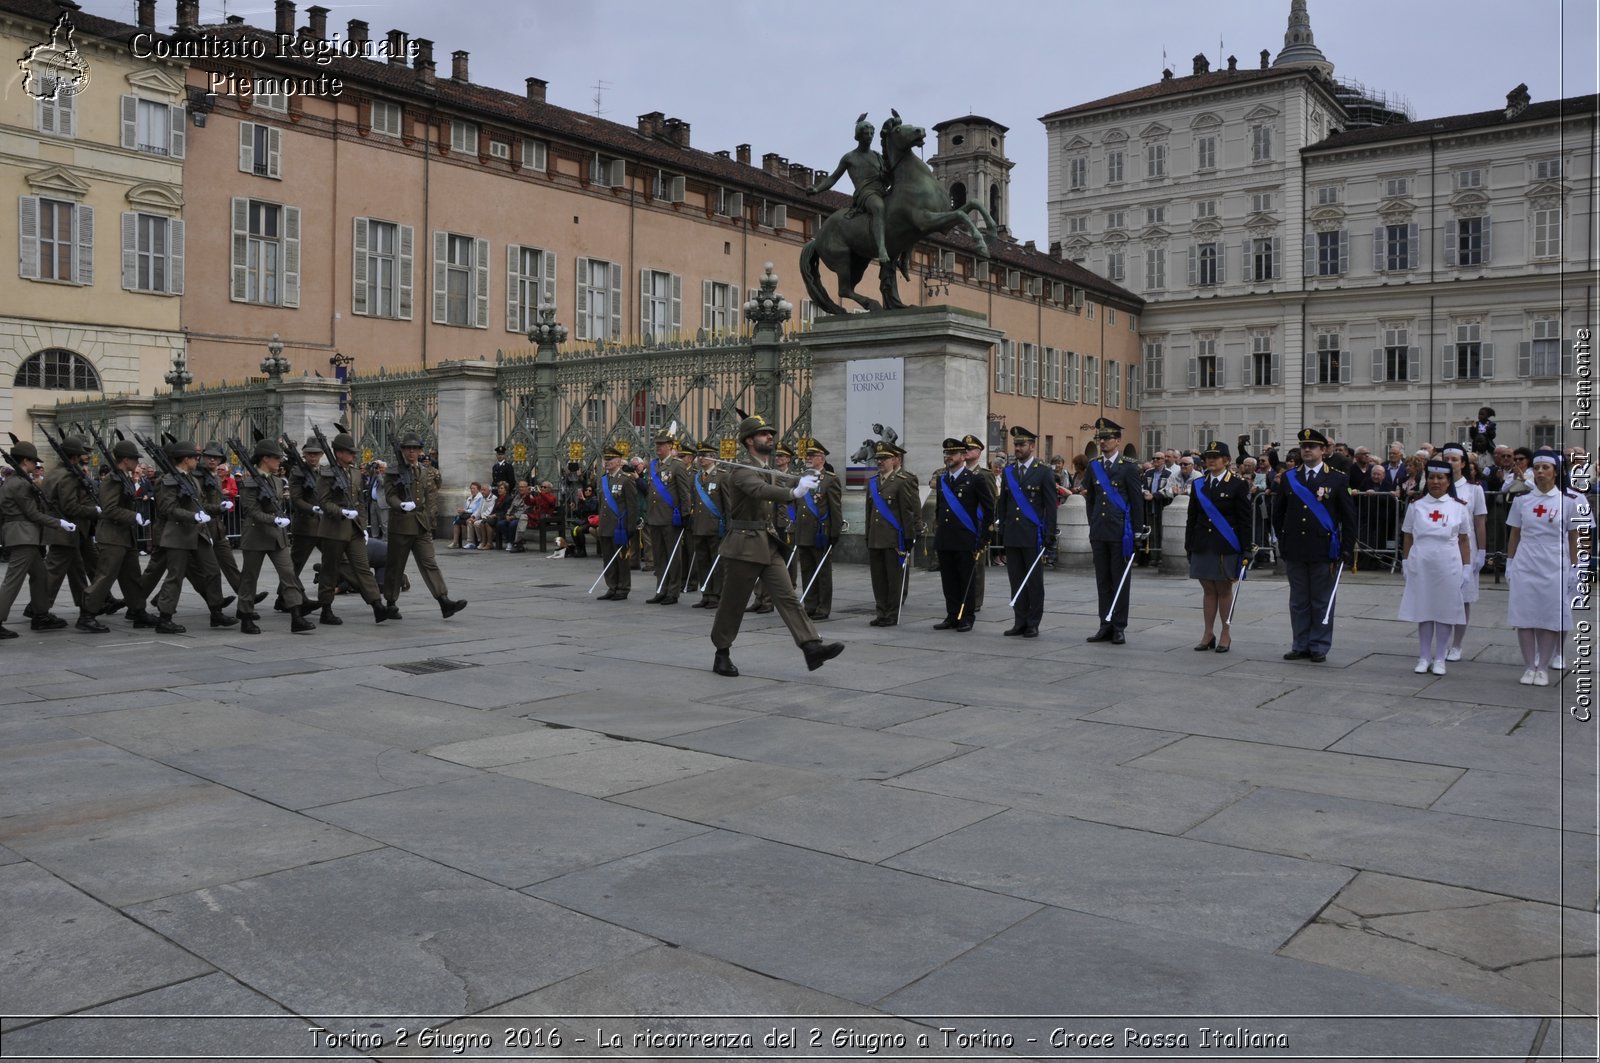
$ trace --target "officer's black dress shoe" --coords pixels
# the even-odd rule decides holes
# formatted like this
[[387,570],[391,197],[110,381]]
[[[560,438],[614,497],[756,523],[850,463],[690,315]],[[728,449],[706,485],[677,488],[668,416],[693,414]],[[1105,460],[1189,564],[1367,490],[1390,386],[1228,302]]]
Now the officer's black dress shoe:
[[673,605],[677,604],[679,600],[677,595],[662,598],[658,604],[667,605]]
[[725,677],[736,677],[741,673],[733,664],[728,650],[718,650],[715,655],[713,666],[714,673]]
[[1015,624],[1003,632],[1004,636],[1021,636],[1026,630],[1025,625],[1019,624]]
[[387,620],[399,620],[403,619],[402,615],[397,604],[391,602],[386,605]]
[[658,593],[650,598],[646,599],[645,604],[662,604],[666,599],[664,595]]
[[112,615],[124,608],[126,604],[125,600],[112,597],[108,599],[106,603],[101,609],[99,615]]
[[1036,638],[1040,635],[1037,627],[1028,627],[1021,632],[1021,637],[1026,638]]
[[1086,637],[1085,642],[1092,643],[1112,641],[1115,633],[1113,628],[1108,627],[1103,627],[1093,636]]
[[446,619],[465,608],[468,604],[467,600],[458,600],[440,599],[441,614]]
[[324,625],[342,625],[342,619],[335,615],[331,607],[323,607],[320,613],[319,622]]
[[965,619],[957,623],[955,630],[958,632],[968,632],[974,629],[974,622],[970,619]]
[[388,620],[388,611],[386,606],[381,600],[370,604],[371,605],[376,623],[380,624]]
[[105,633],[111,630],[109,627],[92,617],[80,617],[75,626],[76,630],[89,633]]
[[614,591],[609,591],[597,597],[596,601],[607,601],[614,600],[616,596]]
[[0,640],[17,638],[19,637],[19,633],[0,626]]
[[1326,661],[1326,654],[1319,652],[1310,652],[1307,658],[1313,663],[1322,663]]
[[1283,660],[1296,660],[1308,658],[1312,655],[1309,650],[1291,650],[1283,655]]
[[1113,645],[1123,645],[1126,641],[1123,630],[1118,629],[1113,631],[1110,640]]
[[50,613],[36,614],[31,621],[30,626],[32,630],[52,630],[67,627],[67,621]]
[[845,647],[842,642],[834,642],[824,643],[820,639],[810,641],[802,645],[808,670],[814,671],[822,666],[822,664],[842,653]]
[[949,617],[947,617],[933,626],[935,630],[948,630],[958,626],[958,621]]

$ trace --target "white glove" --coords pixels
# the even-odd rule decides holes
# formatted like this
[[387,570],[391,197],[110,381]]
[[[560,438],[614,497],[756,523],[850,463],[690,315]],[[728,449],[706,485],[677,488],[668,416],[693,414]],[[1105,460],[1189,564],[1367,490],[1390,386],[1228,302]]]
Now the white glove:
[[234,508],[234,503],[230,500],[224,499],[221,504],[221,507],[224,512],[231,512]]
[[1473,583],[1476,579],[1477,574],[1472,563],[1469,562],[1462,565],[1462,582],[1464,586]]
[[401,503],[400,509],[405,512],[413,512],[416,508],[416,503],[413,501],[406,501]]
[[275,518],[274,519],[274,524],[280,528],[288,528],[292,521],[287,517],[280,516]]
[[819,481],[817,477],[812,475],[806,475],[801,477],[797,485],[791,493],[793,498],[797,500],[801,499],[818,488]]
[[194,519],[197,524],[205,524],[210,522],[211,518],[209,514],[203,511],[197,511],[194,515]]
[[363,529],[363,538],[364,542],[370,541],[370,535],[367,530]]
[[358,515],[358,511],[351,509],[341,509],[341,513],[344,518],[352,520],[356,519]]
[[96,516],[103,515],[103,511],[101,507],[97,505],[95,508]]
[[58,523],[61,530],[67,532],[75,532],[77,528],[76,524],[61,518]]
[[136,525],[142,527],[150,525],[150,520],[144,514],[135,512],[137,513],[134,514]]
[[318,505],[313,505],[312,510],[313,514],[318,515],[322,515],[322,508]]

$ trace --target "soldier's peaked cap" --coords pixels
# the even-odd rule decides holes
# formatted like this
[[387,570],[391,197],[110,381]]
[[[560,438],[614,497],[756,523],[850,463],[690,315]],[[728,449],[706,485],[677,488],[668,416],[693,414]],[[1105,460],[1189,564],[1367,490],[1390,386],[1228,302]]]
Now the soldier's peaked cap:
[[603,452],[604,459],[622,459],[624,456],[620,449],[614,446],[607,446]]
[[818,441],[813,439],[807,444],[806,451],[806,455],[816,454],[820,454],[824,456],[828,456],[830,451]]
[[963,437],[962,441],[967,449],[986,449],[986,444],[974,434],[968,434]]
[[1014,426],[1009,429],[1009,434],[1014,441],[1033,441],[1037,439],[1037,435],[1031,430],[1021,426]]

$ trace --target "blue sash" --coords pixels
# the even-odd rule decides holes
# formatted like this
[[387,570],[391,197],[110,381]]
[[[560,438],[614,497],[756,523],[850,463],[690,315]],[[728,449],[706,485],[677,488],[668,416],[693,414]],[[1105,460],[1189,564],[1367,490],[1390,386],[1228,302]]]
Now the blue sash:
[[879,513],[891,527],[895,530],[897,538],[897,549],[903,555],[901,561],[902,567],[907,557],[903,529],[902,525],[895,517],[883,500],[879,487],[879,477],[874,476],[869,482],[869,491],[872,502]]
[[681,527],[682,521],[680,510],[674,495],[668,489],[658,472],[657,460],[651,460],[649,467],[651,480],[657,493],[662,499],[670,504],[672,511],[672,527]]
[[699,497],[707,508],[712,512],[719,522],[719,536],[726,536],[726,523],[721,511],[709,494],[699,477],[695,477],[695,484]]
[[611,492],[608,475],[603,474],[601,480],[601,496],[607,506],[616,518],[612,537],[614,545],[621,546],[627,544],[629,533],[624,516],[614,499]]
[[1240,545],[1231,524],[1223,519],[1219,511],[1212,500],[1208,498],[1203,484],[1193,492],[1195,497],[1199,500],[1206,516],[1236,554],[1241,552]]
[[1329,561],[1337,560],[1341,554],[1339,532],[1327,508],[1315,496],[1301,478],[1303,474],[1292,470],[1286,473],[1286,478],[1291,488],[1301,502],[1329,535]]
[[956,495],[950,486],[948,474],[940,477],[940,484],[941,492],[948,508],[952,511],[969,533],[973,535],[976,541],[978,534],[975,521],[964,505]]
[[1123,514],[1124,524],[1122,541],[1123,557],[1130,557],[1134,552],[1134,539],[1129,505],[1120,492],[1111,483],[1105,471],[1105,463],[1102,458],[1090,463],[1095,473],[1100,489]]
[[826,517],[819,512],[812,495],[808,493],[803,499],[805,505],[817,523],[817,531],[815,539],[815,548],[822,549],[827,545]]
[[1036,527],[1037,545],[1043,547],[1043,522],[1022,490],[1015,476],[1015,463],[1005,466],[1004,475],[1006,483],[1022,517]]

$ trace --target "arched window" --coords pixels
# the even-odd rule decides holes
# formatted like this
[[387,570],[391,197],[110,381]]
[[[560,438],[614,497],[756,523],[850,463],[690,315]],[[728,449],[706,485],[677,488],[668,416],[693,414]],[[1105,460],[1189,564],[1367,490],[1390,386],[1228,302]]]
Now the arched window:
[[951,209],[959,209],[966,203],[968,198],[965,184],[962,182],[956,182],[951,187]]
[[998,222],[1001,214],[1001,208],[1000,189],[998,184],[991,186],[989,208],[991,216]]
[[78,391],[99,391],[102,387],[99,376],[89,361],[70,350],[54,348],[40,351],[27,358],[16,371],[13,387]]

